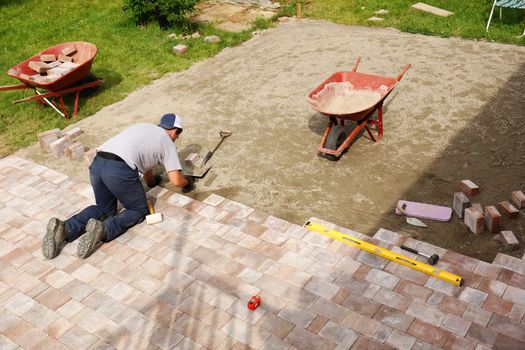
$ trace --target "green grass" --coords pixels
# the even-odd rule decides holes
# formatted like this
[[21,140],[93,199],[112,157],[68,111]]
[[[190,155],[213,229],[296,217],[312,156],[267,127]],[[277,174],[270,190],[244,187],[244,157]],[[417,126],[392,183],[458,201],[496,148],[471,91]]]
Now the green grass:
[[[183,42],[191,48],[184,56],[173,56],[171,48],[182,41],[167,38],[173,32],[181,33],[180,29],[162,31],[157,25],[137,26],[131,19],[131,15],[122,10],[122,0],[71,0],[59,2],[53,1],[44,2],[36,0],[0,0],[0,37],[2,41],[0,48],[0,85],[18,84],[18,80],[10,78],[5,73],[9,68],[48,47],[65,41],[88,41],[96,44],[99,50],[91,71],[106,82],[96,91],[83,93],[80,100],[78,119],[65,120],[48,107],[39,109],[34,101],[14,105],[10,102],[32,95],[31,90],[6,91],[0,92],[0,157],[36,141],[36,134],[40,131],[63,127],[95,113],[104,107],[121,100],[129,93],[170,72],[184,70],[195,62],[213,56],[225,47],[237,45],[251,37],[251,31],[232,33],[220,31],[209,25],[198,27],[202,35],[219,35],[223,40],[216,44],[204,44],[202,39],[193,39]],[[426,0],[425,3],[455,12],[454,16],[443,18],[412,9],[413,0],[300,0],[305,16],[333,21],[339,23],[372,26],[394,27],[404,31],[444,36],[455,36],[524,45],[525,38],[519,36],[525,27],[525,10],[515,10],[505,9],[502,22],[496,12],[488,34],[485,29],[492,2],[488,0]],[[367,22],[379,8],[389,10],[383,22]],[[285,0],[281,14],[294,15],[296,0]],[[268,20],[257,19],[253,29],[266,28],[271,24]],[[73,96],[66,97],[66,104],[72,109]]]
[[[446,37],[454,36],[521,45],[525,45],[525,37],[521,36],[525,28],[525,10],[515,9],[503,9],[503,22],[499,18],[499,11],[496,7],[488,33],[485,28],[494,1],[488,0],[425,0],[421,2],[456,13],[452,16],[446,17],[438,16],[411,8],[413,4],[420,1],[412,0],[287,0],[285,13],[292,16],[295,12],[295,3],[299,1],[302,5],[304,16],[320,19],[324,19],[343,24],[356,24],[377,27],[393,27],[408,32],[428,34]],[[383,17],[385,21],[377,22],[366,21],[373,16]],[[385,9],[390,12],[385,15],[375,15],[374,12],[380,9]]]
[[[97,91],[82,93],[80,101],[78,119],[67,120],[61,117],[49,107],[39,108],[35,102],[27,102],[14,105],[11,101],[33,95],[32,90],[0,91],[0,156],[4,156],[36,141],[36,134],[40,131],[56,128],[63,128],[70,124],[95,113],[104,107],[121,100],[129,93],[170,72],[186,69],[193,63],[209,57],[221,51],[224,47],[237,45],[251,37],[251,31],[232,33],[216,30],[210,25],[198,27],[201,35],[218,35],[222,39],[220,43],[212,44],[205,44],[202,38],[183,41],[168,38],[168,34],[182,31],[175,29],[163,31],[155,24],[144,26],[137,26],[131,19],[131,15],[122,10],[122,0],[71,0],[58,2],[52,1],[44,2],[37,0],[2,0],[0,4],[0,37],[2,41],[0,48],[0,85],[14,85],[20,82],[4,74],[9,68],[54,44],[70,41],[90,41],[98,47],[98,54],[93,63],[92,73],[106,81]],[[181,56],[175,56],[172,52],[172,47],[179,43],[183,43],[189,46],[189,52]],[[264,28],[270,25],[268,21],[258,19],[253,29]],[[73,94],[69,94],[66,100],[67,107],[72,110]]]

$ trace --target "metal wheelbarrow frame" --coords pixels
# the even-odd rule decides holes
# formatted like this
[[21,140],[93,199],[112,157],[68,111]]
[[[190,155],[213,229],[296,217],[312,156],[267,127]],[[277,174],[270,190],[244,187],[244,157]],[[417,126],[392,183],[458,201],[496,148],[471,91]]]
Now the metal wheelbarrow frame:
[[[100,79],[96,79],[91,81],[85,81],[85,78],[89,75],[93,60],[97,53],[97,49],[94,44],[87,42],[65,42],[48,48],[16,65],[9,69],[7,73],[8,75],[21,81],[23,84],[4,86],[0,86],[0,91],[16,90],[23,89],[33,89],[36,95],[12,102],[15,104],[28,101],[38,101],[39,108],[43,103],[49,104],[57,113],[66,118],[70,118],[66,107],[62,96],[69,93],[75,93],[73,116],[76,117],[78,112],[78,104],[80,92],[85,89],[95,87],[101,85],[104,81]],[[78,66],[69,72],[58,78],[52,81],[46,82],[38,82],[24,78],[20,74],[31,75],[36,74],[29,66],[30,61],[40,61],[40,55],[47,54],[53,54],[57,56],[68,46],[74,46],[78,50],[72,57]],[[47,92],[41,92],[37,89],[47,90]],[[54,99],[58,97],[59,105]]]
[[[337,160],[346,149],[350,147],[355,138],[365,129],[369,136],[374,142],[378,142],[383,136],[383,102],[402,78],[411,65],[407,64],[402,71],[396,78],[360,73],[356,71],[362,57],[358,56],[351,71],[336,72],[322,83],[308,95],[308,101],[311,108],[328,117],[329,121],[327,127],[325,128],[321,142],[318,148],[319,153],[332,160]],[[379,100],[374,104],[367,107],[363,110],[345,114],[335,114],[324,111],[315,104],[316,94],[323,90],[328,83],[350,82],[356,89],[366,89],[378,92],[381,96]],[[345,120],[351,120],[357,123],[353,130],[347,135],[344,129]],[[369,126],[376,126],[377,136],[374,136]],[[377,120],[371,118],[377,110],[378,117]],[[381,89],[382,85],[386,87]]]

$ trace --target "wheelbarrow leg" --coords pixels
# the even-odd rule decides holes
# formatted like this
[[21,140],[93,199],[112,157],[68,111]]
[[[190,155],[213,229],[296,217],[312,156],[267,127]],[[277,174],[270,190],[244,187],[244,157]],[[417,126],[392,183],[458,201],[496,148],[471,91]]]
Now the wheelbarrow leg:
[[[383,103],[381,102],[377,110],[378,114],[378,119],[376,120],[372,120],[368,119],[365,124],[366,125],[365,127],[367,132],[370,137],[374,142],[378,142],[382,138],[383,134],[383,125],[382,118],[383,120],[382,107]],[[374,137],[369,127],[368,128],[368,124],[375,125],[376,125],[378,136]]]
[[322,137],[321,142],[318,148],[319,151],[325,147],[326,141],[329,134],[334,124],[337,125],[337,121],[336,118],[330,116],[328,124],[325,129]]

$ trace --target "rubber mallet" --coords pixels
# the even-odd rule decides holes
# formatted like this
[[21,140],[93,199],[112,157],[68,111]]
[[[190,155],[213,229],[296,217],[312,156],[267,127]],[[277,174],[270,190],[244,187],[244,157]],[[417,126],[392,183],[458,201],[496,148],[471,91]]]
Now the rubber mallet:
[[150,215],[147,215],[146,218],[146,223],[149,224],[154,224],[162,222],[163,218],[161,213],[155,213],[152,203],[148,200],[147,199],[147,204]]
[[439,258],[440,257],[436,254],[433,254],[430,256],[414,249],[403,245],[401,245],[400,248],[407,251],[420,255],[427,258],[429,260],[427,261],[429,265],[434,265],[438,262]]

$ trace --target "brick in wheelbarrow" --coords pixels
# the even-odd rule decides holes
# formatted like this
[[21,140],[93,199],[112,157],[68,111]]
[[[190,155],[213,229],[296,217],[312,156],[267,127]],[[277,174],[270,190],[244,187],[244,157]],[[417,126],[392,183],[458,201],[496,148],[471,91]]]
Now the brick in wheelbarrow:
[[50,69],[53,68],[47,64],[47,63],[39,61],[31,61],[30,63],[29,61],[28,67],[32,69],[36,72],[40,74],[45,73]]
[[76,53],[77,51],[76,47],[73,45],[66,47],[63,49],[62,50],[62,54],[66,56],[70,56]]
[[41,54],[40,57],[41,61],[45,62],[49,62],[56,61],[56,56],[53,54]]

